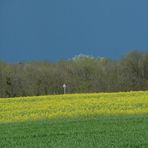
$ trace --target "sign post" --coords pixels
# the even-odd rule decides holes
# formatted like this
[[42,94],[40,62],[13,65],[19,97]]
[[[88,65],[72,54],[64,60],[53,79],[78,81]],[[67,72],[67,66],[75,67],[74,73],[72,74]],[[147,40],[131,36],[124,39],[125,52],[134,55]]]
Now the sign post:
[[64,94],[66,94],[66,86],[67,88],[66,84],[63,84]]

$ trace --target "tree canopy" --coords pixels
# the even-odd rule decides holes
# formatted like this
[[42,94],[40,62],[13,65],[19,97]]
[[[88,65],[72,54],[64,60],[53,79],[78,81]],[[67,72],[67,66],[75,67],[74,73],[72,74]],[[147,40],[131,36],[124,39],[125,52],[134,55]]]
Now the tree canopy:
[[85,55],[79,55],[69,60],[64,60],[57,62],[53,63],[47,62],[41,62],[37,61],[35,62],[17,63],[13,64],[0,61],[0,97],[5,97],[28,96],[36,95],[59,94],[63,94],[63,88],[62,86],[64,83],[67,84],[67,92],[70,93],[98,92],[109,92],[120,91],[143,90],[148,90],[148,52],[142,52],[134,51],[129,53],[125,56],[118,60],[114,60],[102,57],[96,57]]

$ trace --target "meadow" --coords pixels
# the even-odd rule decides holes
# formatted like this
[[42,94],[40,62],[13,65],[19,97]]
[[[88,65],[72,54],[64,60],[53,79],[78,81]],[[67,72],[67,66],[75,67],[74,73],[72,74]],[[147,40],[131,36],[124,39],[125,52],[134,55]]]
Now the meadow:
[[24,148],[51,148],[111,148],[109,147],[118,148],[136,148],[147,148],[148,146],[148,91],[137,91],[133,92],[105,93],[81,94],[53,95],[45,96],[24,97],[10,98],[0,98],[0,147],[13,148],[13,147]]

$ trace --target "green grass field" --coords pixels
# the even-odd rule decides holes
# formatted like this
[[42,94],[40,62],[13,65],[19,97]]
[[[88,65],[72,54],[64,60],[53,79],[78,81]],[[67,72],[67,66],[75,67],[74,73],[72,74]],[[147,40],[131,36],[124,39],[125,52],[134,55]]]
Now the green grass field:
[[148,146],[148,91],[143,92],[139,91],[140,92],[105,93],[83,94],[61,95],[56,95],[33,97],[4,98],[0,98],[0,148],[14,148],[12,147],[23,148],[89,148],[147,148]]

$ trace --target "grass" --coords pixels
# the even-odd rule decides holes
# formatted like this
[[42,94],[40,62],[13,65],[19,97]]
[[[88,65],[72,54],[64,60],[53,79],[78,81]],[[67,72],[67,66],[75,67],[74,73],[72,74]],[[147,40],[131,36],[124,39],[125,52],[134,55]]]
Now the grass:
[[0,147],[4,147],[33,148],[39,147],[40,148],[83,148],[101,148],[107,147],[122,148],[141,147],[148,148],[148,141],[147,143],[148,136],[148,91],[142,92],[115,93],[82,94],[64,95],[56,95],[50,96],[9,98],[0,98]]

